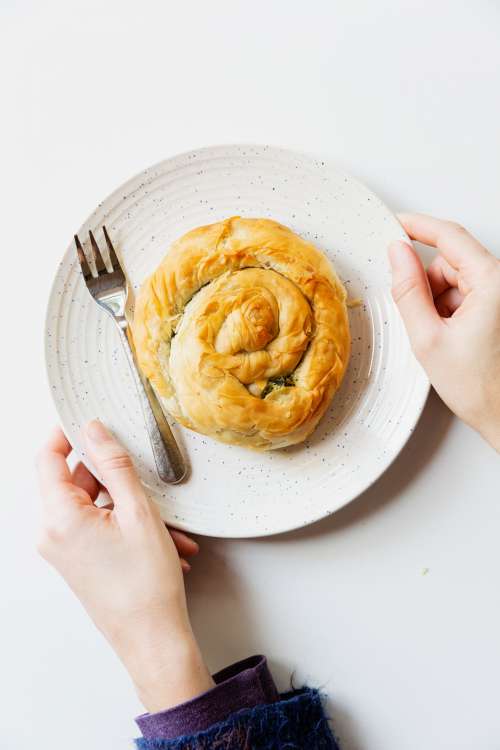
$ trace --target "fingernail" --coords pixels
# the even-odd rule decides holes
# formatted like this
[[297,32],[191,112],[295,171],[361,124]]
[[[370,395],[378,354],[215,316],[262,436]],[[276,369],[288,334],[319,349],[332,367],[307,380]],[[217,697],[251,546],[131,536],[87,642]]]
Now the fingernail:
[[98,420],[93,420],[87,424],[86,429],[86,435],[89,440],[95,443],[101,443],[106,441],[110,439],[111,435],[105,426]]

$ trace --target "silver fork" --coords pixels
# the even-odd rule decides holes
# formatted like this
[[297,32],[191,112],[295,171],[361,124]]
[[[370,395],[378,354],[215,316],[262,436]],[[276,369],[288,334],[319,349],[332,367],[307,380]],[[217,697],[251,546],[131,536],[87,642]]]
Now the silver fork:
[[93,274],[78,236],[74,237],[82,274],[89,292],[97,304],[111,316],[117,326],[138,393],[159,477],[165,482],[173,484],[180,482],[186,475],[188,469],[153,389],[149,382],[142,374],[135,358],[135,353],[128,336],[128,323],[125,314],[129,290],[127,279],[119,262],[105,226],[102,227],[108,250],[110,271],[91,231],[89,235],[96,272]]

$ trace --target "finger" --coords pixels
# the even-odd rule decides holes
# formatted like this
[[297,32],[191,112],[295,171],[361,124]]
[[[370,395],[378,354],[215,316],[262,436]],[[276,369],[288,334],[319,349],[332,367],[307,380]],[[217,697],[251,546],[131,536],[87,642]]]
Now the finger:
[[182,570],[185,574],[189,572],[191,570],[191,566],[186,560],[181,558],[180,561],[181,566]]
[[415,352],[423,350],[429,341],[434,341],[436,336],[441,330],[442,323],[435,308],[427,277],[420,258],[409,244],[398,240],[390,245],[389,252],[389,257],[392,269],[392,294],[401,315],[413,348]]
[[94,503],[100,491],[101,487],[98,481],[91,473],[83,463],[79,462],[72,471],[72,482],[86,492]]
[[464,299],[464,297],[457,288],[449,288],[436,298],[435,301],[436,308],[440,316],[444,318],[448,318],[452,316],[460,306]]
[[126,450],[111,434],[100,421],[94,420],[85,427],[85,440],[89,455],[113,501],[115,511],[119,514],[124,513],[138,507],[149,508],[148,501],[129,455]]
[[490,264],[493,258],[486,248],[466,230],[458,224],[422,214],[410,214],[404,213],[397,216],[410,238],[439,249],[447,260],[454,268],[459,269],[473,261],[482,264]]
[[60,427],[56,427],[52,432],[48,440],[39,453],[37,459],[37,468],[41,492],[45,499],[49,499],[53,494],[55,489],[59,488],[66,483],[71,482],[71,474],[66,460],[71,452],[72,448]]
[[187,557],[195,555],[199,552],[199,545],[192,539],[184,533],[180,531],[172,529],[168,529],[180,556]]
[[432,293],[434,298],[436,298],[451,287],[458,287],[458,272],[448,262],[442,255],[438,255],[427,269],[427,275]]
[[60,428],[58,426],[52,433],[48,441],[38,455],[37,464],[41,492],[47,512],[52,515],[56,512],[72,510],[80,505],[85,505],[91,503],[90,498],[85,491],[73,484],[71,473],[66,460],[73,448]]

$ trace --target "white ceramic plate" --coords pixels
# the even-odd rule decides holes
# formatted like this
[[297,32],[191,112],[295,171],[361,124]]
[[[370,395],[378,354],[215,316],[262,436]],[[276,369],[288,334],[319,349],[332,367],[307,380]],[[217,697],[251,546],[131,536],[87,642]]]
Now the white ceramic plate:
[[261,453],[222,444],[178,427],[174,428],[190,459],[191,477],[181,486],[166,486],[158,480],[133,383],[112,322],[92,301],[81,278],[73,244],[68,247],[57,274],[49,301],[46,329],[46,357],[50,386],[66,434],[87,464],[78,436],[82,425],[96,416],[108,425],[133,455],[141,477],[160,506],[164,519],[177,527],[202,534],[225,537],[261,536],[285,531],[316,521],[345,505],[373,483],[398,454],[415,426],[428,394],[428,381],[412,354],[402,323],[391,299],[386,247],[391,240],[405,237],[400,225],[381,201],[365,187],[331,165],[288,151],[262,146],[231,146],[201,149],[169,159],[144,171],[108,197],[77,232],[82,240],[91,228],[102,242],[102,223],[106,224],[135,288],[154,270],[173,240],[194,227],[236,215],[274,218],[323,249],[335,265],[352,298],[360,298],[363,304],[350,310],[353,353],[342,388],[312,437],[304,444],[280,451]]

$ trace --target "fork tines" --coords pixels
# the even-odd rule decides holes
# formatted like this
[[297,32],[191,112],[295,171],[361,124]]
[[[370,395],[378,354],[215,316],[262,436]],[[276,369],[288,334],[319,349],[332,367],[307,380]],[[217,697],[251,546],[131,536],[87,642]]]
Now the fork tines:
[[105,225],[103,225],[103,231],[108,248],[109,258],[113,270],[120,268],[120,264],[117,257],[113,246]]
[[103,273],[107,273],[107,268],[96,241],[94,236],[91,230],[89,230],[89,236],[91,243],[93,254],[95,264],[98,275]]
[[77,234],[74,235],[77,252],[78,257],[83,275],[86,280],[93,275],[90,268],[83,249]]
[[[92,249],[92,253],[97,273],[97,277],[108,272],[105,259],[99,247],[92,231],[89,229],[89,236]],[[85,279],[93,276],[92,270],[88,262],[84,251],[78,236],[75,234],[74,236],[78,257],[83,275]],[[111,271],[119,271],[121,267],[114,248],[105,226],[103,224],[103,231],[107,246]]]

